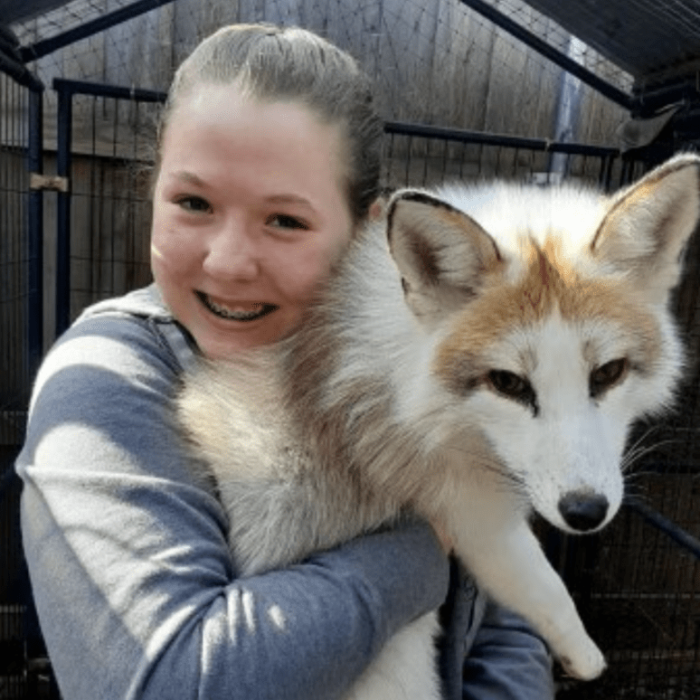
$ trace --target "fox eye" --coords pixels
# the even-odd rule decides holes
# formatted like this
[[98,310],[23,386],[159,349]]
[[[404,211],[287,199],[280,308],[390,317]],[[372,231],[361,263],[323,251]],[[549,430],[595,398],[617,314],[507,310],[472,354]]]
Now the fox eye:
[[528,380],[512,372],[505,370],[491,370],[487,376],[491,387],[498,393],[506,397],[531,407],[536,416],[538,411],[535,392],[532,386]]
[[618,358],[602,365],[592,371],[589,378],[589,391],[591,398],[597,398],[621,380],[625,374],[628,364],[626,358]]

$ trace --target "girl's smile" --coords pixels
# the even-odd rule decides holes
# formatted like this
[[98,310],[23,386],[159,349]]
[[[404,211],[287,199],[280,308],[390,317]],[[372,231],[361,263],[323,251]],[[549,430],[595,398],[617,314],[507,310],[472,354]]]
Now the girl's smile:
[[322,124],[307,107],[295,102],[268,102],[246,96],[236,85],[204,85],[186,97],[173,113],[162,141],[161,162],[155,188],[152,239],[152,266],[156,282],[175,317],[191,332],[205,356],[222,358],[244,349],[274,342],[290,334],[300,322],[306,308],[351,239],[352,224],[344,186],[345,174],[342,167],[343,137],[342,127]]
[[263,317],[273,312],[279,308],[275,305],[262,302],[255,303],[233,302],[226,303],[217,301],[202,292],[197,291],[196,294],[202,303],[207,309],[220,318],[245,322],[253,321]]

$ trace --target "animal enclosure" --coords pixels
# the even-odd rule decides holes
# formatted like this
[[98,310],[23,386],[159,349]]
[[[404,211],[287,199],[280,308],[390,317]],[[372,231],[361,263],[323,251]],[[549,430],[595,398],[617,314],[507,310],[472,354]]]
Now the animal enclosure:
[[[0,2],[0,534],[0,699],[57,697],[33,617],[30,593],[23,569],[17,511],[19,488],[11,467],[22,442],[31,383],[40,359],[59,333],[89,304],[149,284],[150,171],[158,113],[175,66],[202,37],[225,22],[261,21],[308,26],[353,53],[375,80],[381,112],[385,120],[383,179],[387,187],[430,185],[447,180],[499,177],[549,184],[572,179],[611,190],[629,182],[674,151],[695,147],[700,134],[697,98],[687,97],[687,76],[680,67],[638,76],[629,62],[616,63],[598,37],[589,45],[578,25],[546,15],[546,2],[454,0],[254,0],[222,1],[37,0],[22,3],[9,0],[5,17]],[[608,655],[610,670],[599,681],[581,686],[563,681],[560,698],[686,700],[700,696],[700,605],[698,475],[700,471],[699,410],[700,307],[698,278],[700,240],[696,237],[687,255],[687,272],[673,302],[691,361],[676,410],[664,421],[640,426],[629,443],[639,456],[629,479],[630,502],[606,532],[586,539],[567,539],[538,524],[544,546],[570,586],[593,637]],[[689,65],[700,57],[696,46],[687,47]],[[659,15],[658,24],[676,19]],[[643,13],[642,2],[631,11]]]

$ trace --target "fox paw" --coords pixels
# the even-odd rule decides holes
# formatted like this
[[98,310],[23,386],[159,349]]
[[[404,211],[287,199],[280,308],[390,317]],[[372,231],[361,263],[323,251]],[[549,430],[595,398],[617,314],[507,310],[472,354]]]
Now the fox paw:
[[593,680],[602,674],[607,665],[603,654],[591,640],[587,640],[585,648],[578,650],[576,655],[561,656],[559,660],[566,674],[574,678],[585,681]]

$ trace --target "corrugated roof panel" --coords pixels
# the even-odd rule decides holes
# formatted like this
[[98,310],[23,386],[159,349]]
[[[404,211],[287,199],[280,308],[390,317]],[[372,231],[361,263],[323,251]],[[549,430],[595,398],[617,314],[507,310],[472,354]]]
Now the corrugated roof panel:
[[71,0],[0,0],[0,24],[9,25],[15,22],[28,20],[41,15],[56,8],[69,3]]
[[631,74],[640,82],[662,73],[687,73],[696,71],[700,57],[700,0],[527,0],[528,4],[553,19],[563,27]]

